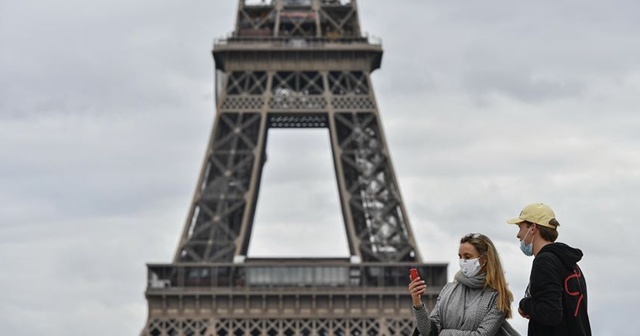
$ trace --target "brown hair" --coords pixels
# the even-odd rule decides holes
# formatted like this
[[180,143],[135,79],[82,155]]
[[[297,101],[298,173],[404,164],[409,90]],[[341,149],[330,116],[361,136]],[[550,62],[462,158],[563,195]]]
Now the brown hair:
[[[536,223],[537,228],[540,233],[541,238],[547,241],[551,242],[555,242],[558,237],[558,232],[556,227],[560,225],[558,221],[554,218],[553,218],[549,221],[549,225],[553,226],[555,228],[551,228],[537,224]],[[531,222],[525,221],[527,228],[531,227],[531,225],[536,224]]]
[[473,234],[468,234],[461,238],[460,244],[468,243],[475,247],[480,255],[485,257],[487,261],[485,271],[486,271],[485,286],[495,289],[498,293],[497,304],[497,309],[505,313],[505,318],[512,318],[511,303],[513,300],[513,295],[509,289],[504,273],[498,253],[492,241],[487,236],[477,233]]

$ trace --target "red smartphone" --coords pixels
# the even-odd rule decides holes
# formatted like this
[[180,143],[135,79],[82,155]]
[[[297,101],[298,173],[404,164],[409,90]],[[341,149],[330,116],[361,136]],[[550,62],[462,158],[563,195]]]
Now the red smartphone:
[[411,268],[410,271],[410,280],[412,281],[416,279],[419,275],[418,270],[415,268]]

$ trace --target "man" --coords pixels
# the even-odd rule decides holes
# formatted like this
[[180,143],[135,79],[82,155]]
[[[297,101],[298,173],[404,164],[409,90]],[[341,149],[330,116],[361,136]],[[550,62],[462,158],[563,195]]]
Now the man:
[[519,226],[517,237],[520,241],[522,252],[528,256],[535,255],[530,275],[530,281],[524,297],[519,303],[519,314],[529,320],[528,335],[592,335],[587,310],[587,290],[585,278],[577,262],[581,260],[583,254],[581,250],[573,248],[563,243],[555,242],[558,236],[557,227],[561,224],[556,220],[554,211],[547,205],[541,203],[529,204],[523,209],[518,217],[506,221],[510,224],[515,224]]

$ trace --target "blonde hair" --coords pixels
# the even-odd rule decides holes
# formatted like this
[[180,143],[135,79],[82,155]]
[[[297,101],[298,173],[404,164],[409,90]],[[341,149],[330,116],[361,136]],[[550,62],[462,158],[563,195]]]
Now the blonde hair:
[[505,318],[511,318],[512,316],[511,304],[513,301],[513,295],[509,289],[504,273],[498,253],[492,241],[487,236],[477,233],[466,235],[461,239],[460,244],[468,243],[475,247],[479,254],[487,259],[485,271],[486,269],[485,287],[489,287],[494,289],[498,292],[497,303],[497,309],[505,313]]

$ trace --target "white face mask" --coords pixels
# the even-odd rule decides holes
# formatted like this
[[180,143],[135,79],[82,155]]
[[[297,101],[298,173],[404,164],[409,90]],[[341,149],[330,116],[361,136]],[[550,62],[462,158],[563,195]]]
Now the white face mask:
[[482,267],[479,262],[479,258],[474,258],[476,259],[460,259],[459,262],[462,274],[466,277],[470,278],[478,274]]

